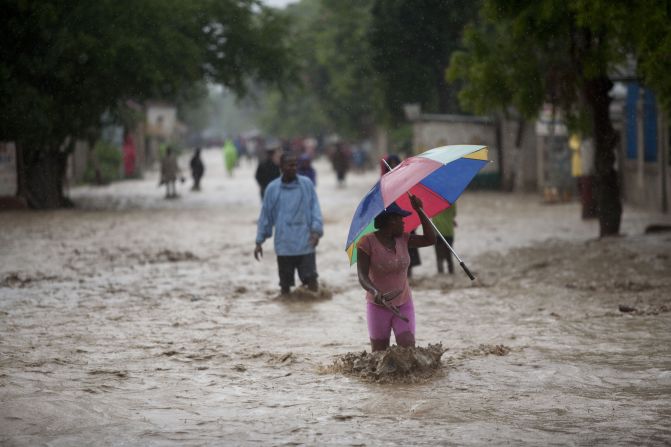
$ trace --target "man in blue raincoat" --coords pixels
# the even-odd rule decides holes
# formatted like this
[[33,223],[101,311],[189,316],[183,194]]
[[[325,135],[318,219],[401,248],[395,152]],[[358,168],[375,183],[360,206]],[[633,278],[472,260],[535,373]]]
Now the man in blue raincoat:
[[315,247],[323,233],[323,225],[320,207],[315,188],[310,179],[297,174],[297,159],[292,153],[283,153],[280,162],[281,176],[270,183],[265,192],[258,224],[254,256],[257,261],[263,256],[262,243],[273,235],[273,227],[275,227],[274,246],[277,258],[280,281],[281,293],[286,295],[295,284],[294,278],[296,269],[302,283],[312,291],[318,291]]

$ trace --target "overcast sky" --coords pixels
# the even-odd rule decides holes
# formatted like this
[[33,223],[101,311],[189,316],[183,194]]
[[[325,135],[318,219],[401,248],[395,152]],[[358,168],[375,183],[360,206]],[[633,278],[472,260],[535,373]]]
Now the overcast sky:
[[263,0],[264,3],[268,5],[273,7],[282,8],[286,6],[287,4],[296,2],[299,0]]

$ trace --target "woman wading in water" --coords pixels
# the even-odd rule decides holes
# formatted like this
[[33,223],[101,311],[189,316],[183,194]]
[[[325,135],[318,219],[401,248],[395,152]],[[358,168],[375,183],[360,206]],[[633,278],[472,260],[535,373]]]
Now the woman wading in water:
[[372,351],[384,350],[389,346],[391,333],[393,329],[397,345],[404,347],[415,347],[415,318],[411,291],[409,287],[407,272],[410,264],[409,247],[422,247],[435,244],[436,238],[432,225],[421,209],[423,204],[419,198],[411,196],[410,200],[413,208],[419,215],[424,235],[417,235],[404,232],[403,218],[412,214],[393,203],[374,218],[374,225],[377,231],[361,238],[357,245],[358,255],[358,276],[360,284],[367,292],[367,321]]

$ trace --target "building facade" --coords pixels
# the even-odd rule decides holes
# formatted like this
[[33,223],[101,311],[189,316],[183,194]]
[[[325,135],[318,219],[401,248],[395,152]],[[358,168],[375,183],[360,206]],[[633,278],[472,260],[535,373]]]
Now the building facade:
[[659,106],[653,92],[635,82],[630,82],[625,85],[626,93],[615,113],[621,114],[620,123],[620,133],[621,137],[618,166],[621,174],[622,192],[624,201],[649,210],[666,213],[671,209],[669,194],[671,190],[671,165],[669,117]]

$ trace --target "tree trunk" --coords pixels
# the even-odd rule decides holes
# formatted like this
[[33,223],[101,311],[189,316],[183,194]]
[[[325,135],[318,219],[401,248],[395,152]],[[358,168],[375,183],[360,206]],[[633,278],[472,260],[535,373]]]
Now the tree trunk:
[[69,201],[64,198],[63,191],[63,180],[65,173],[67,154],[56,150],[38,150],[34,149],[27,155],[24,151],[23,170],[23,180],[25,188],[23,192],[30,207],[36,209],[54,209],[69,205]]
[[622,208],[618,176],[614,168],[615,158],[615,149],[617,142],[617,136],[611,122],[609,111],[610,99],[609,92],[614,84],[606,75],[585,81],[584,91],[585,97],[591,111],[595,148],[595,187],[596,209],[600,226],[600,237],[615,235],[619,234],[621,220]]

